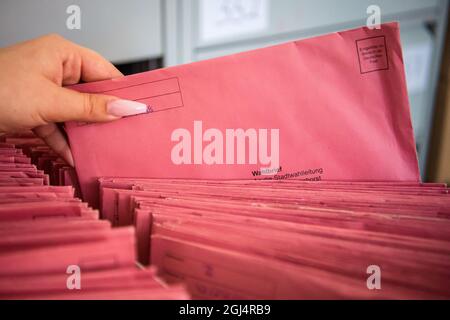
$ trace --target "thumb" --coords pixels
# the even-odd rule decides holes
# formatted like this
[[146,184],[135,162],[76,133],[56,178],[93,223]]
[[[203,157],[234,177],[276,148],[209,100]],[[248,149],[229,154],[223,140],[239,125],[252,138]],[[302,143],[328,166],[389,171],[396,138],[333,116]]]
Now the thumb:
[[121,117],[151,112],[150,109],[146,104],[135,101],[121,99],[111,96],[87,93],[82,93],[65,88],[57,87],[49,105],[43,106],[41,112],[41,116],[49,122],[81,121],[90,122],[105,122],[120,119]]

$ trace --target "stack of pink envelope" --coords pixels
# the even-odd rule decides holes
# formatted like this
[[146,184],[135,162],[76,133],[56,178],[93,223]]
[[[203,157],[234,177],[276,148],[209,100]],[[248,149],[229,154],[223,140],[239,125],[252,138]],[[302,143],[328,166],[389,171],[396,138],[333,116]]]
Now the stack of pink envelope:
[[[0,143],[0,299],[187,299],[188,295],[182,286],[168,286],[157,278],[154,268],[144,268],[136,263],[135,232],[133,226],[113,229],[108,221],[99,220],[99,213],[74,196],[74,188],[70,186],[50,186],[49,182],[63,185],[68,183],[66,173],[72,173],[71,169],[46,148],[38,138],[28,133],[20,135],[3,137]],[[17,148],[15,143],[20,144],[24,149]]]
[[[74,168],[68,165],[50,148],[39,138],[31,132],[27,132],[17,133],[13,135],[4,136],[4,141],[0,145],[5,156],[9,153],[11,153],[10,158],[0,157],[0,161],[3,160],[3,167],[22,168],[26,168],[25,163],[28,171],[23,172],[29,172],[29,164],[33,163],[37,169],[41,172],[46,172],[44,183],[48,184],[62,186],[73,186],[75,189],[75,195],[79,197],[81,193],[78,187],[76,173]],[[33,183],[40,183],[39,179],[35,181],[22,179],[13,182],[22,185],[29,185]],[[13,152],[15,153],[13,158],[11,158]],[[33,177],[28,175],[27,178]],[[8,185],[12,186],[12,182]],[[9,162],[11,164],[5,164]]]
[[[450,298],[450,198],[446,186],[441,184],[393,183],[310,182],[295,180],[262,182],[258,181],[219,181],[148,179],[102,178],[100,182],[100,198],[102,217],[118,227],[135,224],[139,262],[157,267],[160,276],[170,283],[185,283],[194,298],[215,299],[308,299],[312,298],[355,299],[387,298],[392,299],[427,298]],[[380,288],[371,288],[371,271],[374,266],[380,270]]]

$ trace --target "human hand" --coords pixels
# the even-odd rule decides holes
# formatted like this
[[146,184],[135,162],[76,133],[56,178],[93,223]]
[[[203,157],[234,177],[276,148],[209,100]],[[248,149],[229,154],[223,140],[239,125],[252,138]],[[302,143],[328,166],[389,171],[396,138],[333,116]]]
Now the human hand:
[[49,35],[8,47],[0,50],[0,133],[13,132],[32,129],[40,137],[56,152],[73,167],[73,159],[67,142],[55,123],[67,121],[102,122],[116,120],[125,116],[148,112],[146,105],[138,102],[122,100],[112,96],[84,93],[80,93],[61,86],[75,84],[81,80],[88,82],[114,78],[123,76],[114,66],[94,51],[77,45],[57,35]]

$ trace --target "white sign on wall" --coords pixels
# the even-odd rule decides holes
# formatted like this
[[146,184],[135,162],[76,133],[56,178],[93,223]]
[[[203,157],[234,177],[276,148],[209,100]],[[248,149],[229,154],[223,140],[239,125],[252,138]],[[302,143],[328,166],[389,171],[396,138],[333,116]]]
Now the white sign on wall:
[[239,36],[245,34],[263,31],[268,28],[268,12],[269,0],[200,0],[199,7],[199,15],[200,19],[199,24],[200,29],[199,32],[201,41],[213,41],[225,38]]
[[403,53],[404,57],[405,64],[405,68],[407,84],[409,93],[412,94],[418,93],[424,91],[428,86],[429,77],[431,69],[432,47],[432,43],[421,43],[405,48]]

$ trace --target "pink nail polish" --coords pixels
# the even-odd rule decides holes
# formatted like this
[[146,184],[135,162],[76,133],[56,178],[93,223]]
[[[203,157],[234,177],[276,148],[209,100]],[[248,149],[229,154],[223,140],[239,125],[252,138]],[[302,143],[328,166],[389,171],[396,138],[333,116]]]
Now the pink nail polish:
[[119,117],[129,116],[134,115],[140,114],[147,113],[151,110],[146,104],[134,101],[128,100],[124,100],[120,99],[111,101],[107,104],[107,113],[114,116]]

